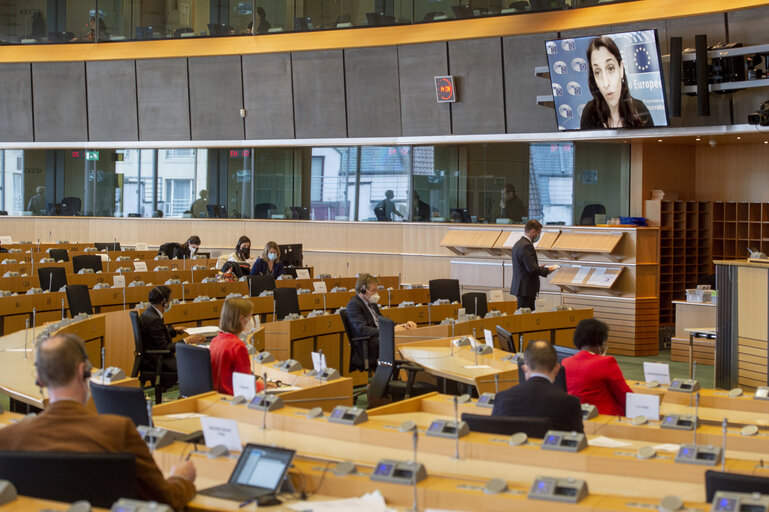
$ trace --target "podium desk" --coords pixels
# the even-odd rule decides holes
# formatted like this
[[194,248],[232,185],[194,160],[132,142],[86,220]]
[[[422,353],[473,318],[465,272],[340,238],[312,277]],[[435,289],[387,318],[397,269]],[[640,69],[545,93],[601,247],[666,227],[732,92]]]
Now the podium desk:
[[[704,476],[707,466],[675,464],[671,454],[661,454],[652,460],[639,460],[634,452],[645,443],[634,442],[621,449],[591,446],[579,453],[554,452],[540,449],[540,441],[534,440],[523,446],[510,446],[505,436],[472,432],[459,440],[460,459],[454,459],[456,440],[424,436],[419,439],[419,460],[426,465],[428,474],[486,479],[503,476],[515,481],[530,482],[534,473],[587,479],[590,491],[597,493],[608,492],[630,496],[638,495],[638,489],[658,498],[673,493],[687,500],[701,500],[704,496]],[[222,395],[210,394],[186,399],[197,403],[189,412],[237,420],[241,441],[283,446],[297,450],[300,454],[337,460],[351,460],[356,463],[372,465],[382,458],[408,460],[412,458],[411,433],[398,432],[399,420],[410,415],[374,416],[364,423],[354,426],[330,423],[327,418],[308,419],[304,410],[289,406],[266,413],[228,404]],[[751,474],[756,472],[755,461],[727,458],[726,471]],[[423,428],[431,417],[425,413],[416,417]],[[158,426],[165,420],[157,417]],[[261,427],[266,418],[267,430]]]
[[344,332],[344,328],[340,316],[335,314],[328,314],[315,317],[264,323],[264,349],[271,353],[277,360],[295,359],[301,363],[304,368],[312,368],[311,352],[322,349],[326,356],[328,366],[338,369],[341,373],[346,369],[349,358],[349,349]]

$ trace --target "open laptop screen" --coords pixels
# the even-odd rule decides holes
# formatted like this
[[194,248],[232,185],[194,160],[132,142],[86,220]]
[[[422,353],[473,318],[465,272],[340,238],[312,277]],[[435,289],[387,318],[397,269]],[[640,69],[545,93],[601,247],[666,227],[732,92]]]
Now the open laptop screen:
[[261,488],[276,491],[283,480],[293,458],[295,451],[252,444],[248,444],[245,448],[231,477],[230,483],[235,484]]

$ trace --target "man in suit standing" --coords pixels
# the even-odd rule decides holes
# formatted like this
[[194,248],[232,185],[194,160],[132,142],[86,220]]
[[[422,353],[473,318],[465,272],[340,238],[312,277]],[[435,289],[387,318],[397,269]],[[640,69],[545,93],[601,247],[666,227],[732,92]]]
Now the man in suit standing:
[[543,226],[536,220],[529,220],[524,227],[524,235],[514,246],[512,250],[512,261],[513,273],[510,293],[517,297],[517,308],[529,308],[533,311],[535,307],[535,300],[540,288],[540,276],[544,277],[557,268],[556,266],[548,267],[539,265],[534,245],[539,239]]
[[[144,350],[171,350],[172,354],[176,353],[173,338],[183,333],[185,329],[181,326],[177,329],[164,323],[163,319],[164,315],[171,307],[171,290],[168,286],[162,285],[154,288],[149,292],[148,299],[151,305],[140,315],[141,336]],[[175,356],[163,357],[163,371],[175,372],[177,368]],[[155,356],[145,354],[142,363],[144,367],[154,370],[156,366]],[[183,341],[192,344],[202,343],[206,340],[199,334],[186,337]]]
[[[46,339],[37,345],[36,358],[37,384],[48,389],[49,404],[41,414],[23,419],[2,429],[3,434],[0,438],[0,450],[105,453],[128,453],[134,455],[136,467],[137,497],[142,500],[150,500],[169,504],[174,510],[182,510],[195,495],[194,483],[196,471],[192,461],[180,462],[171,469],[169,478],[164,478],[147,446],[138,433],[131,419],[111,414],[97,415],[85,406],[89,397],[89,383],[91,367],[82,339],[73,334],[63,334]],[[43,475],[40,485],[44,485],[45,479]]]
[[560,368],[555,350],[548,341],[534,341],[529,344],[524,353],[524,363],[522,367],[527,381],[497,394],[491,416],[546,417],[551,420],[553,429],[557,430],[583,432],[582,413],[579,399],[568,394],[553,383]]
[[[380,312],[377,305],[380,299],[378,292],[378,280],[372,275],[365,273],[359,276],[355,286],[356,294],[351,298],[346,307],[346,314],[350,325],[351,333],[354,338],[368,338],[368,340],[352,343],[349,370],[366,370],[366,359],[364,355],[364,343],[368,351],[368,368],[375,369],[377,365],[379,341],[379,320]],[[410,321],[395,326],[395,331],[398,332],[416,327],[415,322]]]

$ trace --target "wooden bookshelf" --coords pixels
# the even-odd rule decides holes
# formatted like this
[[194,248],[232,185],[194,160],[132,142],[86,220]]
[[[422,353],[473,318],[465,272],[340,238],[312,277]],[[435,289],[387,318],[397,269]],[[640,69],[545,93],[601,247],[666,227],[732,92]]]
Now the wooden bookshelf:
[[675,321],[675,311],[673,301],[684,300],[686,288],[694,288],[701,277],[712,273],[715,250],[715,238],[711,238],[711,233],[715,236],[715,203],[700,201],[672,201],[648,200],[645,205],[647,218],[651,224],[659,226],[660,230],[660,306],[659,313],[661,325],[673,325]]
[[769,203],[725,202],[713,202],[712,207],[712,245],[713,259],[720,260],[746,259],[749,255],[748,248],[765,253],[769,252]]
[[464,255],[475,250],[484,250],[493,253],[493,249],[503,230],[489,230],[457,229],[448,231],[441,242],[441,247],[445,247],[459,255]]

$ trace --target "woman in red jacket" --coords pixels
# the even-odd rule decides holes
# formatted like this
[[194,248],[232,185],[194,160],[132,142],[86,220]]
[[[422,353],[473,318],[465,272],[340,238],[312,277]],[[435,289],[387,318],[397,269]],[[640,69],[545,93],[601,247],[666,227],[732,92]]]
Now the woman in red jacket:
[[[221,393],[233,395],[232,373],[236,372],[248,374],[252,374],[250,359],[245,341],[255,330],[252,314],[253,306],[249,300],[241,298],[232,298],[226,300],[222,308],[219,325],[220,333],[212,341],[210,345],[213,383],[214,389]],[[257,377],[256,390],[258,392],[264,389],[264,385]]]
[[563,360],[561,365],[565,368],[567,388],[568,393],[578,397],[582,403],[588,403],[596,406],[600,414],[620,416],[625,416],[626,393],[632,391],[625,381],[623,374],[614,357],[605,355],[607,350],[608,326],[599,320],[590,318],[580,321],[576,328],[574,335],[574,344],[580,350],[577,354]]

